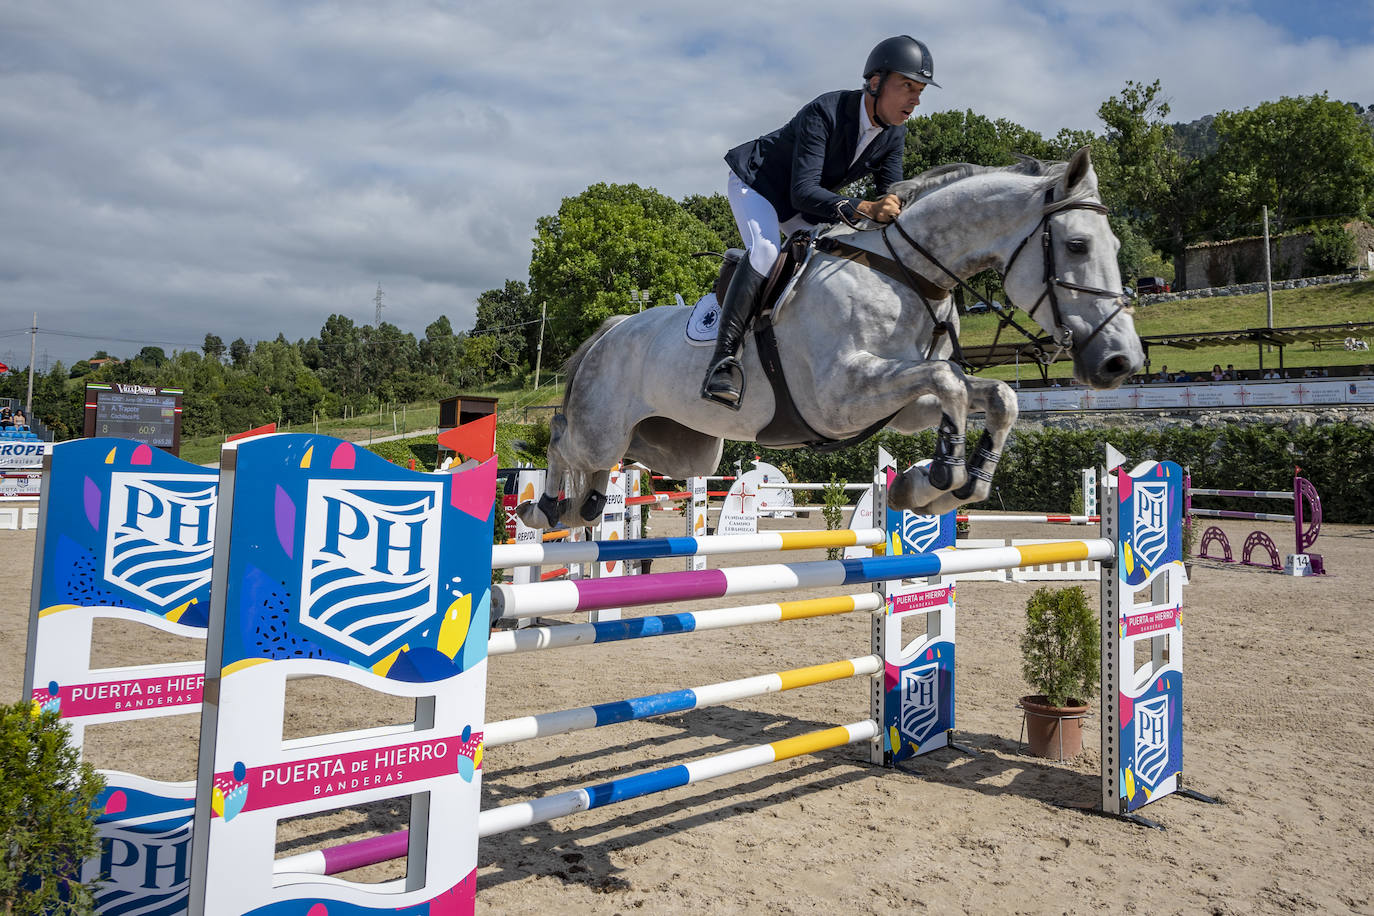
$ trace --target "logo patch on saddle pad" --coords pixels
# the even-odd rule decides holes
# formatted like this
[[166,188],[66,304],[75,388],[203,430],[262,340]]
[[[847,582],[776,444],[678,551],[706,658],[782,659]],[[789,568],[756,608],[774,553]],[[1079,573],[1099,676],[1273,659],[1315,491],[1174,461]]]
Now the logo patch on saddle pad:
[[687,340],[695,346],[710,346],[714,344],[718,331],[720,316],[720,307],[714,292],[708,292],[699,299],[693,307],[686,326]]

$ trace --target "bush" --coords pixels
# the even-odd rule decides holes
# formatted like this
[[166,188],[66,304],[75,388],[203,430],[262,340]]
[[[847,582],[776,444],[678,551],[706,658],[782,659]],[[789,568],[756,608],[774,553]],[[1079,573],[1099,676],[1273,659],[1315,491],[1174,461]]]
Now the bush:
[[1095,693],[1099,676],[1100,639],[1098,617],[1081,586],[1052,589],[1044,586],[1031,595],[1026,607],[1026,630],[1019,643],[1023,654],[1023,675],[1035,695],[1045,696],[1047,705],[1058,707],[1081,705]]
[[411,449],[406,440],[389,440],[381,442],[375,442],[367,446],[368,450],[401,467],[408,469],[412,460],[416,460],[416,470],[421,471],[430,470]]
[[[846,488],[847,481],[833,476],[830,481],[821,492],[823,501],[822,515],[826,523],[827,530],[837,530],[842,528],[843,522],[843,512],[848,502],[848,492]],[[833,547],[827,549],[827,560],[841,559],[843,548]]]
[[0,910],[20,916],[89,913],[94,905],[94,882],[83,884],[77,880],[82,862],[98,853],[99,847],[91,806],[105,783],[89,764],[81,762],[78,750],[69,743],[69,731],[56,711],[36,713],[31,701],[0,707]]
[[1328,225],[1316,229],[1312,235],[1312,240],[1305,249],[1305,256],[1309,275],[1318,276],[1346,272],[1355,262],[1357,248],[1356,240],[1352,234],[1339,225]]

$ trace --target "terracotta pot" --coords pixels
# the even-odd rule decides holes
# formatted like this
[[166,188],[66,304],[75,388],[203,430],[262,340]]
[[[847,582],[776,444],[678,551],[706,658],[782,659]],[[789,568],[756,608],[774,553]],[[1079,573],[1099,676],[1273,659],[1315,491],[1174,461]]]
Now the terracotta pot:
[[1028,749],[1032,755],[1058,760],[1066,760],[1075,756],[1082,751],[1082,718],[1088,711],[1088,705],[1078,705],[1059,707],[1049,705],[1043,695],[1023,696],[1019,702],[1024,712]]

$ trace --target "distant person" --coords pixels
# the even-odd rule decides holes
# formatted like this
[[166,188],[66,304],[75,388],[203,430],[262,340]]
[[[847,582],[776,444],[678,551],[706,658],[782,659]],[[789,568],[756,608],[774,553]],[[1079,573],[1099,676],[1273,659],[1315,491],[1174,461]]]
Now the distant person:
[[14,425],[13,412],[12,408],[7,405],[0,409],[0,428],[9,428]]
[[1224,374],[1224,379],[1228,381],[1236,381],[1238,378],[1237,372],[1233,364],[1228,364]]
[[1374,376],[1374,366],[1366,364],[1361,367],[1359,374],[1361,376]]
[[1173,379],[1168,370],[1167,365],[1163,365],[1155,380],[1161,383],[1167,383],[1173,381]]
[[1219,364],[1214,364],[1211,374],[1211,380],[1214,382],[1218,382],[1226,380],[1226,375],[1221,368]]
[[1184,370],[1176,374],[1173,380],[1176,382],[1192,382],[1192,377]]
[[21,409],[16,409],[13,414],[13,424],[16,429],[23,429],[27,428],[27,420]]

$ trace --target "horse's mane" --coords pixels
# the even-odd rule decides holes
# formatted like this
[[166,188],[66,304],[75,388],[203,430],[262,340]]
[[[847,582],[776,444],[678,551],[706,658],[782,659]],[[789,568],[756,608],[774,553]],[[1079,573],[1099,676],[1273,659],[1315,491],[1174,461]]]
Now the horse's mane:
[[[1056,185],[1064,176],[1069,163],[1045,161],[1025,156],[1018,156],[1018,162],[1007,166],[986,166],[969,163],[950,163],[933,167],[909,179],[895,183],[889,189],[889,193],[897,195],[903,209],[930,192],[975,175],[998,172],[1042,178],[1036,185],[1036,190],[1041,192]],[[1052,212],[1070,203],[1090,198],[1093,190],[1081,182],[1069,195],[1050,204],[1046,209]]]

